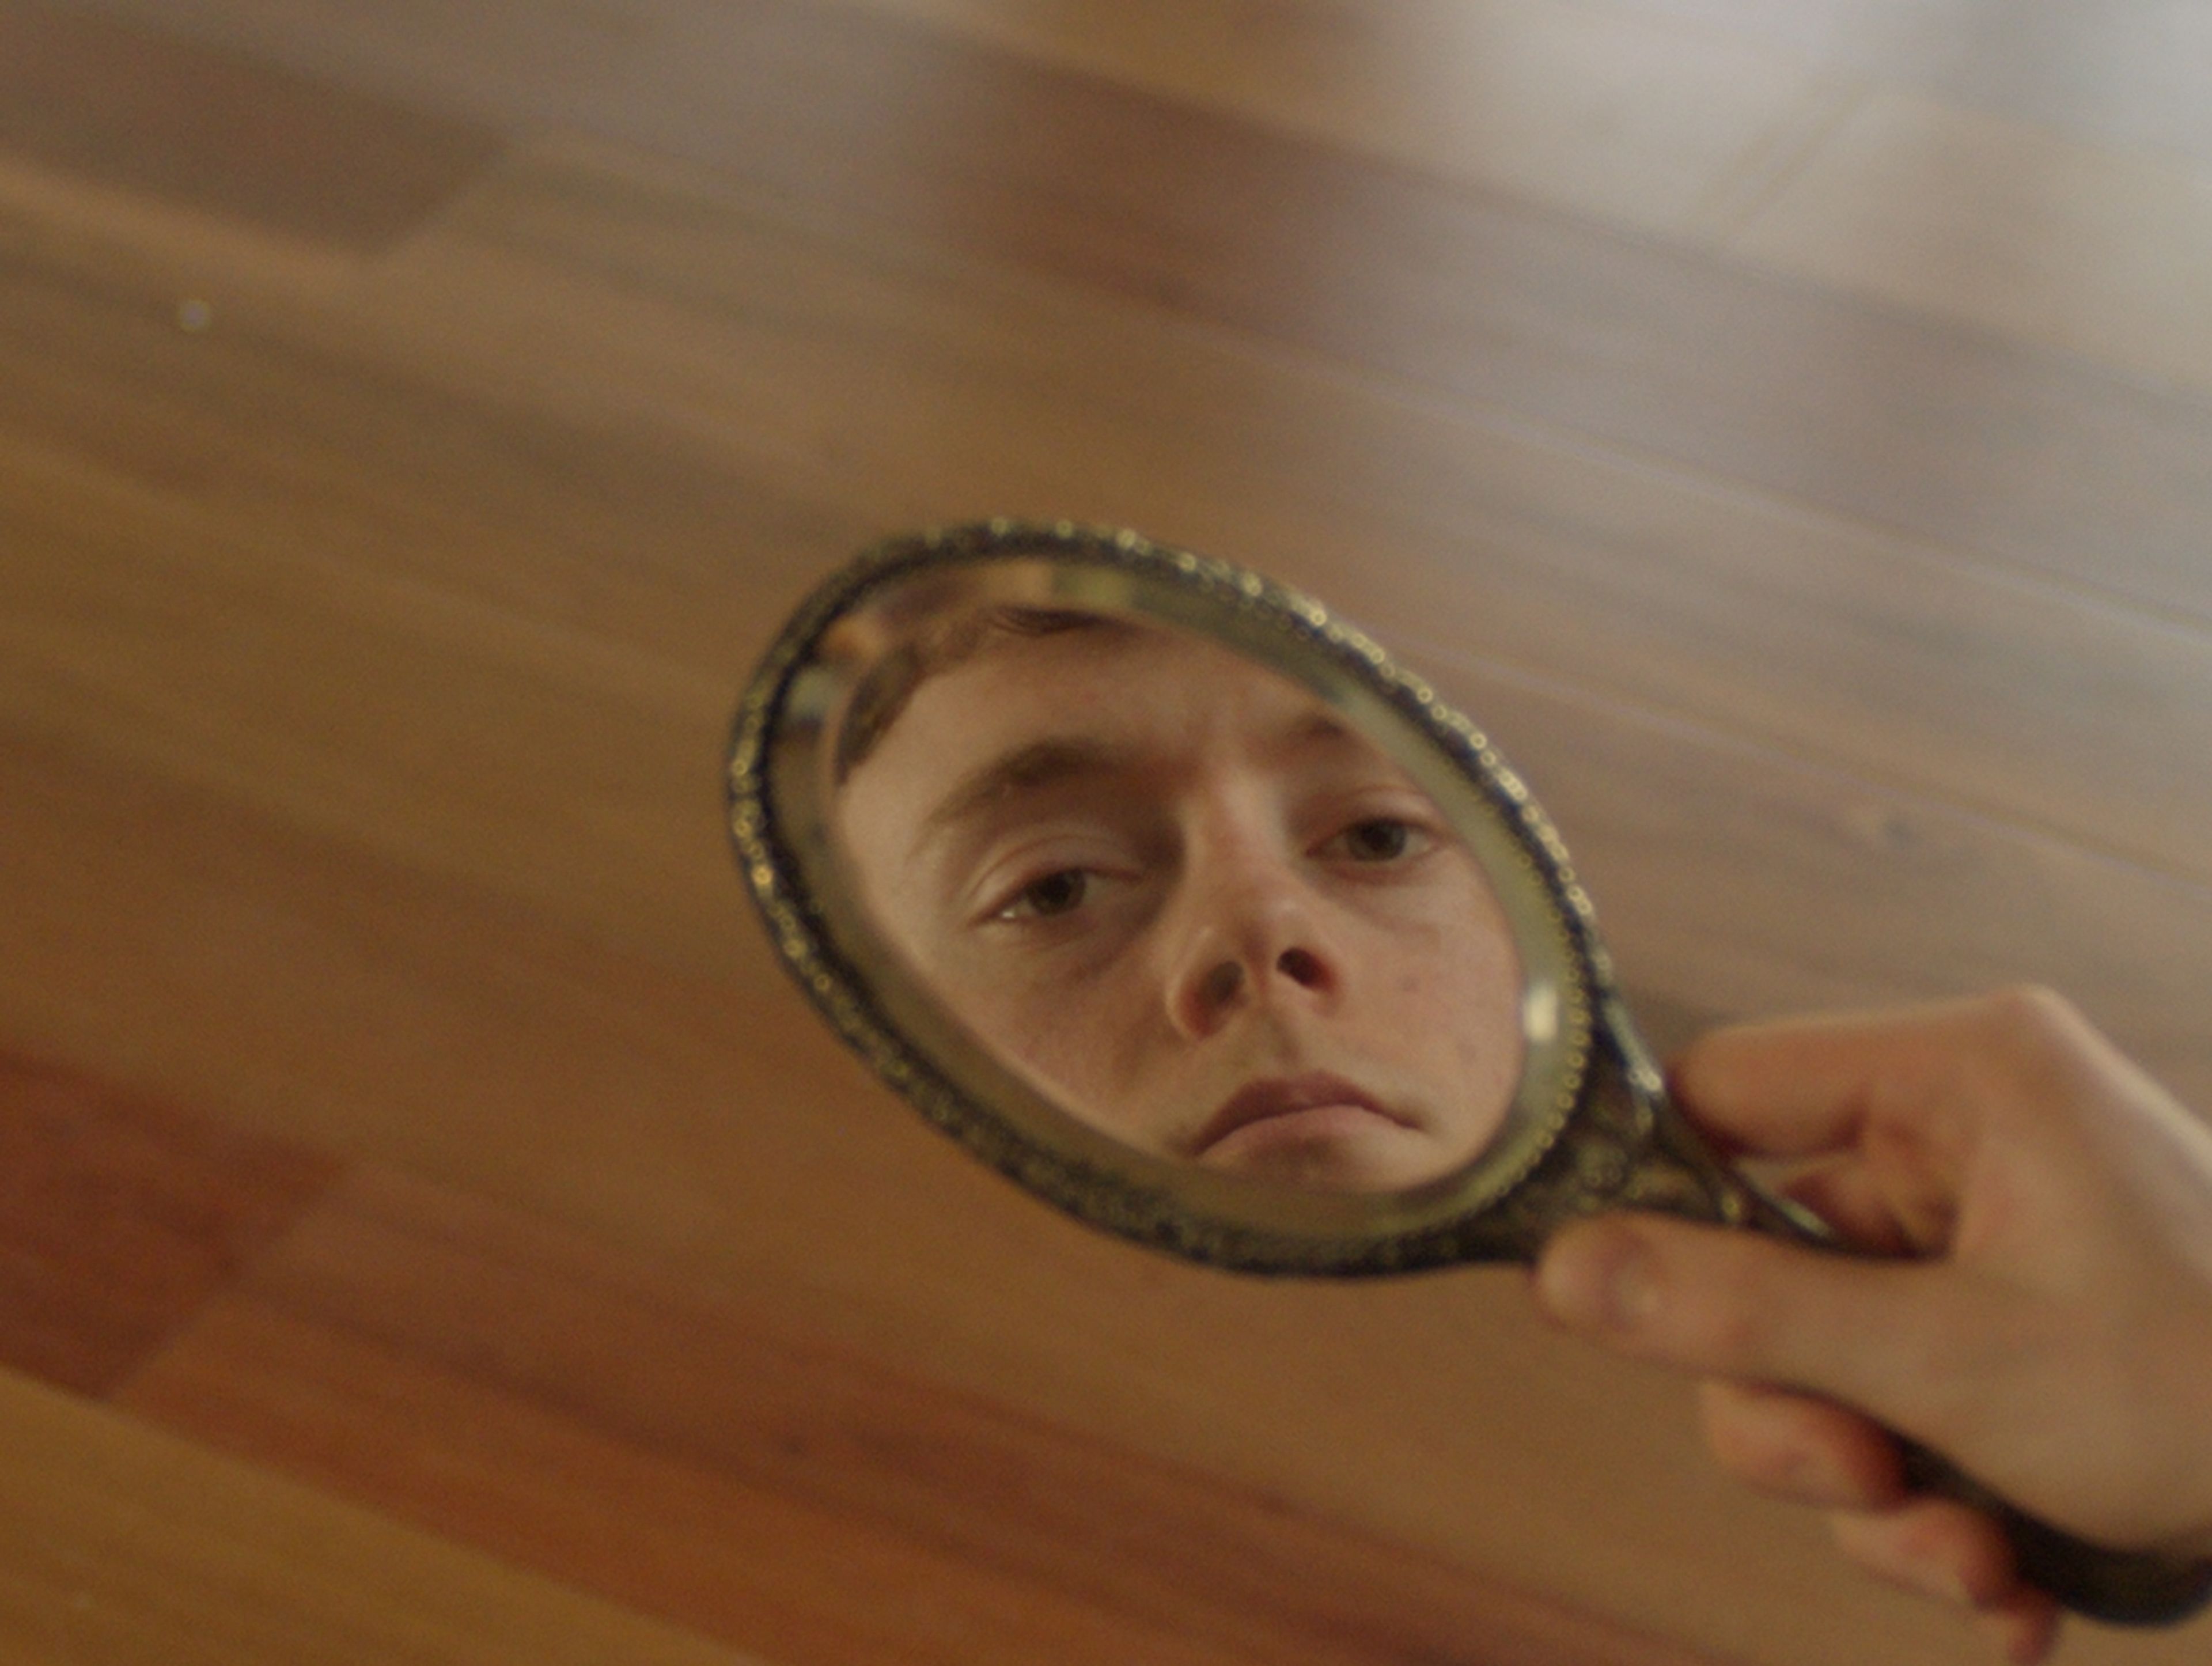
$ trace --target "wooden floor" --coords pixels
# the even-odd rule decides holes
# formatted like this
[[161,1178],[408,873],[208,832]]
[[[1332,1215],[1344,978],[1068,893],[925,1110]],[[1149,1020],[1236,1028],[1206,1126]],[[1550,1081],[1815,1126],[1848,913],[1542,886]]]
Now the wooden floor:
[[[2045,981],[2064,988],[2197,1107],[2212,1098],[2212,21],[2160,0],[0,0],[0,1657],[32,1663],[605,1661],[1348,1666],[1838,1666],[1980,1659],[1965,1627],[1838,1566],[1816,1523],[1740,1495],[1705,1466],[1683,1389],[1546,1333],[1508,1269],[1349,1287],[1249,1282],[1159,1262],[1060,1221],[966,1165],[818,1034],[764,953],[723,848],[718,753],[736,687],[789,605],[854,545],[917,524],[1005,512],[1125,522],[1303,582],[1401,649],[1495,733],[1566,831],[1647,1025],[1665,1043],[1721,1018]],[[2181,1666],[2212,1647],[2205,1622],[2154,1638],[2079,1629],[2064,1662]]]

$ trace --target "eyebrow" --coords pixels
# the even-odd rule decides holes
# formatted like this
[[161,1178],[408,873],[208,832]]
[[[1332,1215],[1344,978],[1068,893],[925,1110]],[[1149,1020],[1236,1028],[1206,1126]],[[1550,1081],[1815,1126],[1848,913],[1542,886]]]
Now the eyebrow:
[[1122,749],[1097,739],[1060,737],[1030,742],[984,763],[963,775],[924,818],[915,842],[917,849],[941,835],[945,830],[1008,796],[1038,791],[1074,779],[1109,773],[1127,765],[1127,753]]
[[[1084,777],[1106,775],[1131,767],[1133,757],[1126,748],[1103,739],[1085,737],[1049,737],[1024,744],[974,769],[961,778],[925,818],[915,838],[916,849],[933,841],[949,828],[1012,796],[1040,791]],[[1313,745],[1349,741],[1364,745],[1364,739],[1328,712],[1316,712],[1304,716],[1283,734],[1280,749],[1292,753]]]

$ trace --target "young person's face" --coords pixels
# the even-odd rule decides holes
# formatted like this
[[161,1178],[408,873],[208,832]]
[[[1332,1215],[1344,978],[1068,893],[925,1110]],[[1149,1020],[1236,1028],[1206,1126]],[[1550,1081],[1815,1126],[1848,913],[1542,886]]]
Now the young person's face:
[[1152,629],[1103,624],[1037,636],[1000,638],[921,683],[842,787],[836,819],[871,906],[951,1009],[1078,1116],[1145,1151],[1310,1186],[1380,1190],[1439,1177],[1478,1153],[1503,1120],[1522,1069],[1519,962],[1504,919],[1480,870],[1429,800],[1397,767],[1301,690],[1212,646]]

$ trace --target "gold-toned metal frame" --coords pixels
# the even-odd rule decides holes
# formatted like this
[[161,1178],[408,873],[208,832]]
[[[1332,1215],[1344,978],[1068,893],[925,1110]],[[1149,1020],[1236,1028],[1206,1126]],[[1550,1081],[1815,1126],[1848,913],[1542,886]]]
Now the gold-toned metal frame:
[[[729,758],[730,827],[738,858],[783,964],[842,1037],[896,1091],[985,1162],[1086,1222],[1184,1256],[1249,1272],[1348,1275],[1527,1254],[1528,1224],[1498,1205],[1536,1176],[1590,1093],[1601,1053],[1615,1051],[1599,1021],[1619,1006],[1588,901],[1554,829],[1487,737],[1366,635],[1311,599],[1254,572],[1116,529],[1000,520],[890,539],[869,549],[813,593],[768,652],[738,706]],[[1000,583],[994,596],[1190,628],[1299,683],[1386,748],[1450,818],[1493,879],[1524,967],[1524,1072],[1500,1136],[1465,1168],[1425,1186],[1377,1195],[1292,1190],[1138,1152],[1073,1117],[1007,1068],[936,1000],[857,908],[831,828],[828,761],[842,689],[824,656],[824,637],[888,594],[957,575]]]

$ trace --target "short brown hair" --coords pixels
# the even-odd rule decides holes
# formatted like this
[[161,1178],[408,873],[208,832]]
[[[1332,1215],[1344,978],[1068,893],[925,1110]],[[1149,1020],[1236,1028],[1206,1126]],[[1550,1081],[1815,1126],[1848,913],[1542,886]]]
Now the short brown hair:
[[882,655],[861,675],[848,702],[836,741],[833,778],[839,786],[875,749],[923,682],[968,661],[996,641],[1042,637],[1079,629],[1115,626],[1121,623],[1109,616],[1076,610],[1001,604],[975,609],[950,618],[933,621]]

